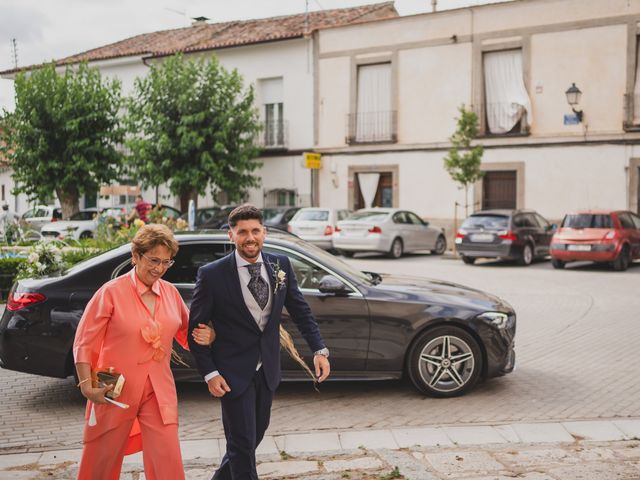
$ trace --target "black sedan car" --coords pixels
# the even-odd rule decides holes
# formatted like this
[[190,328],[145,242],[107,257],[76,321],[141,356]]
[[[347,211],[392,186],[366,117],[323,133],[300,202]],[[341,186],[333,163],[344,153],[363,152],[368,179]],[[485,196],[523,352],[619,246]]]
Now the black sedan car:
[[[322,334],[331,352],[332,380],[378,380],[397,379],[406,374],[419,391],[432,396],[447,397],[466,393],[480,378],[498,376],[512,371],[515,363],[514,342],[516,319],[513,309],[501,299],[474,289],[440,281],[359,271],[330,254],[294,236],[273,232],[267,238],[264,250],[287,255],[290,259],[301,289],[317,319]],[[130,270],[130,245],[125,245],[78,264],[57,277],[21,280],[12,287],[6,309],[0,321],[0,363],[3,368],[41,375],[63,378],[74,374],[72,347],[75,331],[87,302],[103,283]],[[177,235],[180,247],[173,266],[163,276],[178,288],[187,304],[191,301],[198,268],[231,252],[232,247],[225,232]],[[295,362],[282,353],[283,376],[287,380],[304,380],[305,375]],[[292,335],[300,352],[309,359],[308,348],[285,311],[282,323]],[[201,380],[195,368],[178,364],[172,366],[176,380]],[[189,366],[194,364],[190,354],[174,343],[175,348]]]
[[552,224],[538,213],[532,210],[485,210],[474,213],[465,220],[456,234],[456,249],[465,264],[474,264],[477,258],[496,258],[508,260],[515,260],[521,265],[530,265],[535,258],[543,258],[549,255],[551,239],[556,229],[556,225]]

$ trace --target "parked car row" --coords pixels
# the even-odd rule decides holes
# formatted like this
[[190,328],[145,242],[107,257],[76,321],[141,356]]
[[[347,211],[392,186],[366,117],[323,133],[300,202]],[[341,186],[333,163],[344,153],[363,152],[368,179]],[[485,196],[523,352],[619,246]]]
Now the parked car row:
[[442,254],[446,249],[446,240],[443,229],[431,226],[416,214],[406,210],[376,207],[353,212],[343,209],[319,208],[303,208],[290,221],[288,231],[323,249],[335,251],[345,256],[350,257],[359,252],[378,252],[387,254],[390,258],[399,258],[405,253],[417,251],[430,251],[435,254]]
[[455,241],[457,251],[465,263],[472,264],[479,258],[494,258],[515,260],[522,265],[529,265],[537,258],[546,258],[550,256],[554,268],[561,269],[569,262],[580,261],[588,261],[610,264],[614,270],[626,270],[634,259],[640,258],[640,217],[633,212],[620,210],[584,211],[566,214],[559,228],[534,210],[517,210],[485,210],[474,213],[465,220],[457,232]]

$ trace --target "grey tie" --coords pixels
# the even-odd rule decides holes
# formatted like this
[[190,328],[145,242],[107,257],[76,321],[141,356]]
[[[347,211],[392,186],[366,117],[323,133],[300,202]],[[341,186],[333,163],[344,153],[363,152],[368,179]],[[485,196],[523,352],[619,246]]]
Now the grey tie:
[[256,301],[262,310],[266,307],[269,298],[269,294],[267,282],[261,277],[261,262],[257,262],[257,263],[246,265],[249,271],[251,278],[247,286]]

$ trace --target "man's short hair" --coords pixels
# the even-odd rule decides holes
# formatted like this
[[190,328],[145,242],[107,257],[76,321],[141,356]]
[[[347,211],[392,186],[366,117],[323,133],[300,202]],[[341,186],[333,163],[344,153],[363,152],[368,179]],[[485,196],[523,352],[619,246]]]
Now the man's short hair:
[[230,228],[234,228],[240,220],[257,220],[263,225],[263,217],[262,213],[258,208],[253,205],[249,204],[244,204],[237,207],[231,211],[228,217],[228,224]]

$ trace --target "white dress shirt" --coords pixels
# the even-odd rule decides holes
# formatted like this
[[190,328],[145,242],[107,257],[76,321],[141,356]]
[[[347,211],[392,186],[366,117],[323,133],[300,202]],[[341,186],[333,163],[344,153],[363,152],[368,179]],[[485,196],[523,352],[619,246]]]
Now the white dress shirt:
[[[251,277],[248,267],[251,263],[241,257],[237,250],[234,252],[242,294],[246,305],[261,331],[263,331],[268,321],[271,311],[273,297],[273,293],[262,255],[261,253],[256,261],[261,263],[261,276],[268,286],[269,298],[265,308],[261,309],[248,287]],[[219,374],[217,370],[208,374],[204,377],[205,383]],[[259,359],[256,369],[256,371],[263,365]]]

